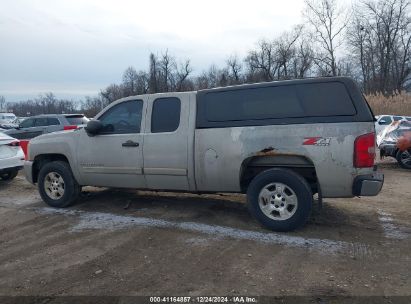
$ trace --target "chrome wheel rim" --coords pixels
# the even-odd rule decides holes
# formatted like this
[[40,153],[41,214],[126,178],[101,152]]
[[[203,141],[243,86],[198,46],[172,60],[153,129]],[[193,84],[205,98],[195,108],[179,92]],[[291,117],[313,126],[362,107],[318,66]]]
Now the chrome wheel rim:
[[281,183],[270,183],[263,188],[260,192],[258,197],[259,205],[261,210],[265,215],[271,219],[276,220],[286,220],[292,217],[295,213],[297,209],[298,205],[298,200],[296,195],[292,188],[285,184]]
[[63,179],[60,174],[59,174],[55,172],[50,172],[45,176],[44,185],[44,189],[46,193],[51,199],[56,200],[60,199],[64,194],[65,190],[65,184]]

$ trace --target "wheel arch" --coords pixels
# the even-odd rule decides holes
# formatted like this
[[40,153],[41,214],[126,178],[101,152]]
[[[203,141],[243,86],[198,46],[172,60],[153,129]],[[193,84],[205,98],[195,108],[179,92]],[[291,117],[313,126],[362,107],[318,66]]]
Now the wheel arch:
[[303,155],[279,154],[277,155],[272,155],[252,156],[243,160],[240,170],[240,185],[242,193],[246,193],[249,185],[253,178],[260,173],[269,169],[276,168],[283,168],[291,170],[305,178],[311,188],[313,193],[317,193],[319,188],[319,181],[317,177],[315,166],[312,160]]
[[68,163],[71,169],[72,167],[69,160],[69,159],[66,155],[58,153],[51,153],[47,154],[41,154],[36,156],[33,161],[32,172],[33,181],[35,184],[38,180],[38,175],[42,167],[43,166],[47,163],[54,161],[63,161]]

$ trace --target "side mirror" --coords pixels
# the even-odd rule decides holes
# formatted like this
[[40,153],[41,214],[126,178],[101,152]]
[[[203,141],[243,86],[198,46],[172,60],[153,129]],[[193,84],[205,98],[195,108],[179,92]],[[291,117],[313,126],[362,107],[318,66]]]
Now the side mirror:
[[94,136],[98,134],[103,128],[103,124],[98,120],[90,120],[85,128],[86,131],[89,136]]

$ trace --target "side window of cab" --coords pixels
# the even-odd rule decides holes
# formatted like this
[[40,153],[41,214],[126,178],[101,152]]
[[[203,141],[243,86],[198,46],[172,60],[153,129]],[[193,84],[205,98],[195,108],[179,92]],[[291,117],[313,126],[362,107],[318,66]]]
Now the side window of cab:
[[121,134],[140,133],[141,127],[142,116],[143,102],[142,100],[131,100],[122,102],[112,107],[106,111],[103,115],[98,118],[103,125],[103,129],[101,134]]

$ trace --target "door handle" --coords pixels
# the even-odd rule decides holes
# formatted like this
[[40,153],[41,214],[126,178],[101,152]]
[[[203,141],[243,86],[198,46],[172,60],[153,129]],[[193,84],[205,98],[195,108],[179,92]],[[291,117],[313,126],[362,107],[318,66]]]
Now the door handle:
[[129,140],[123,143],[122,144],[123,147],[138,147],[139,145],[139,143],[137,142],[131,141],[133,140]]

